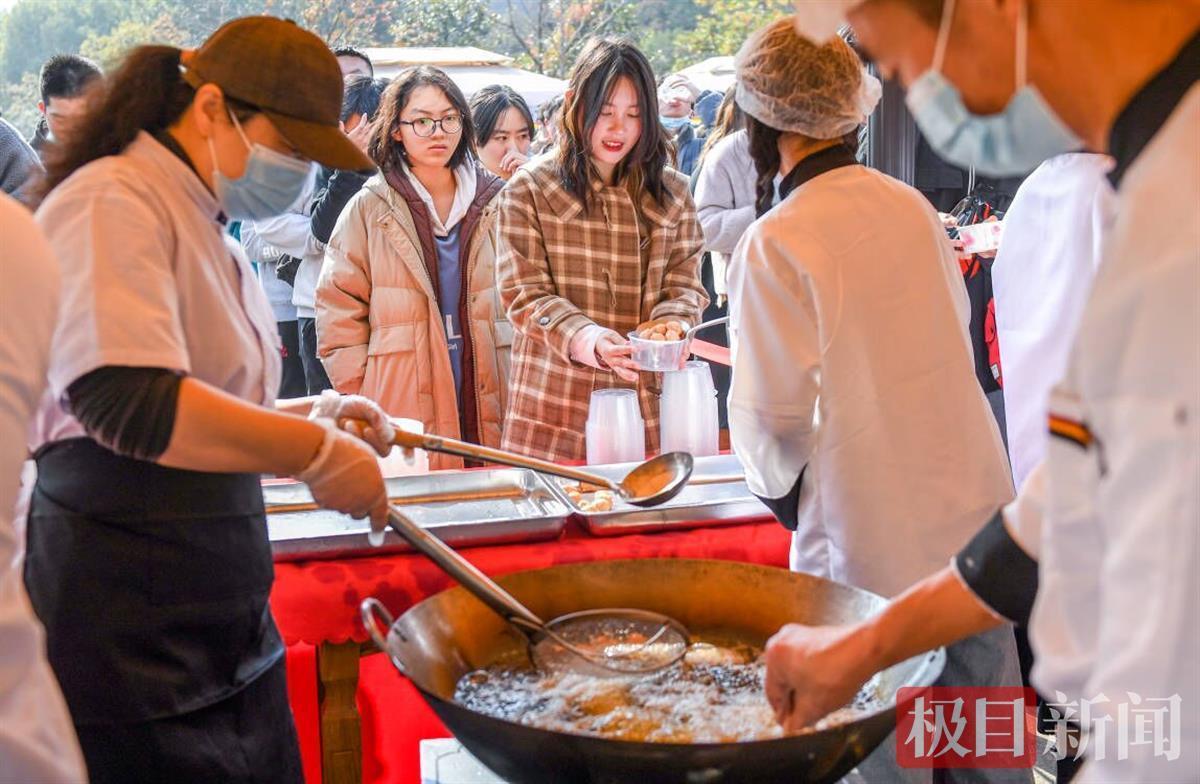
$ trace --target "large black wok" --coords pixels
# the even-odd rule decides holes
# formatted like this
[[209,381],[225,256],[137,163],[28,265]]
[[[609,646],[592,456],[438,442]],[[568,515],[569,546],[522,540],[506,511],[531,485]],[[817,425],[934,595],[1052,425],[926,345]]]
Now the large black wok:
[[[393,623],[383,644],[394,665],[411,680],[455,737],[484,764],[513,784],[612,782],[702,784],[712,782],[753,782],[759,784],[837,781],[863,759],[895,728],[895,691],[902,686],[930,686],[939,675],[945,662],[942,651],[908,660],[884,672],[882,693],[890,702],[883,710],[825,731],[764,741],[718,744],[663,744],[608,740],[534,728],[473,712],[452,702],[456,684],[463,674],[488,664],[501,651],[521,642],[509,625],[462,588],[452,588],[420,602]],[[497,581],[540,616],[549,618],[577,610],[604,607],[638,607],[671,615],[693,630],[724,629],[740,631],[761,642],[787,622],[825,624],[850,622],[873,614],[885,601],[874,594],[814,577],[778,569],[725,561],[670,559],[643,559],[572,564],[506,575]]]

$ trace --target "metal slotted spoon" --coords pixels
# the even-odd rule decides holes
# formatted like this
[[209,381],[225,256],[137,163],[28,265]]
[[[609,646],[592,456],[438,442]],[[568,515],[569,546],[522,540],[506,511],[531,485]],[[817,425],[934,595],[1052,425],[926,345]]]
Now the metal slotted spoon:
[[[687,628],[670,617],[646,610],[623,608],[594,609],[564,615],[545,622],[440,539],[417,525],[394,506],[389,505],[389,525],[403,538],[519,631],[526,638],[531,661],[541,669],[554,671],[571,670],[599,674],[645,674],[666,668],[681,660],[689,649],[690,641]],[[363,623],[369,629],[374,628],[373,607],[363,603]]]

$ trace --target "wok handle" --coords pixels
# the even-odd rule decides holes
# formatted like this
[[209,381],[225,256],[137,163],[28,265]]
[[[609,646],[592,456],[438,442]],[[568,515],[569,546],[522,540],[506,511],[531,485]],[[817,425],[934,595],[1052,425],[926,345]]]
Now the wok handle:
[[[395,621],[384,605],[377,599],[369,596],[360,603],[360,614],[363,625],[369,636],[379,650],[387,654],[396,668],[403,674],[407,675],[404,665],[393,653],[387,644],[387,635]],[[384,622],[384,631],[380,630],[379,620]]]

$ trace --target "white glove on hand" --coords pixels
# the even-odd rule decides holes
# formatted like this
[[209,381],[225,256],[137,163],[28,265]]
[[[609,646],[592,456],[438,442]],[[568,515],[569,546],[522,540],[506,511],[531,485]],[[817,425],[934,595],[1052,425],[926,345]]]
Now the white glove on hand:
[[[325,390],[314,403],[309,414],[309,419],[330,418],[340,427],[362,439],[372,446],[380,456],[386,457],[391,452],[394,429],[383,409],[371,399],[358,395],[347,395],[343,396],[332,390]],[[346,419],[366,421],[367,427],[362,429],[354,422],[343,424]]]
[[308,485],[315,501],[322,507],[348,514],[357,519],[370,516],[372,532],[372,543],[380,542],[387,523],[388,498],[378,462],[369,448],[357,438],[339,429],[331,419],[321,418],[314,420],[325,429],[325,435],[315,457],[303,471],[294,477]]

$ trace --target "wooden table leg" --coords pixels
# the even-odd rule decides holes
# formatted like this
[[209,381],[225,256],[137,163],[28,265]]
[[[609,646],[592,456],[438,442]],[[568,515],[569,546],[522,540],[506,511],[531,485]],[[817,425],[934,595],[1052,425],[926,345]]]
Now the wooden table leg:
[[324,784],[362,784],[362,748],[360,719],[356,704],[356,693],[359,674],[360,645],[353,641],[341,644],[322,643],[317,650],[318,679],[318,697],[322,759],[322,775]]

